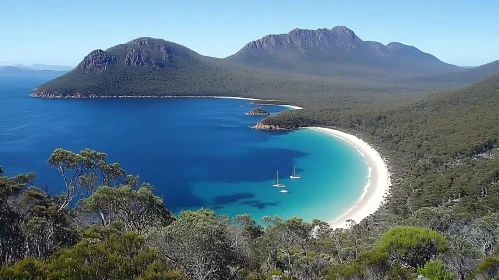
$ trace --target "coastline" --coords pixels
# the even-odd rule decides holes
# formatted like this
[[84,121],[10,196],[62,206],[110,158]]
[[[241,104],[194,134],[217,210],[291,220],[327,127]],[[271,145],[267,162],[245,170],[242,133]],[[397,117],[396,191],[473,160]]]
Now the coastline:
[[352,219],[357,223],[375,212],[382,204],[385,200],[385,196],[388,192],[391,185],[390,180],[390,174],[386,163],[379,153],[373,147],[363,140],[353,135],[340,131],[328,128],[318,127],[309,127],[310,129],[321,132],[340,139],[355,147],[364,158],[369,168],[369,177],[368,182],[365,186],[361,195],[354,205],[344,212],[334,217],[329,223],[332,228],[348,228],[346,220]]
[[[328,222],[332,228],[348,228],[346,220],[353,220],[358,223],[363,219],[374,213],[383,203],[390,186],[390,175],[386,164],[380,154],[370,145],[361,139],[353,135],[340,131],[329,128],[319,127],[306,127],[321,132],[333,137],[339,138],[356,148],[358,152],[362,155],[367,164],[369,169],[368,182],[364,187],[362,193],[358,199],[344,211],[336,215]],[[276,100],[231,96],[185,96],[164,95],[160,96],[95,96],[47,97],[48,98],[73,98],[77,99],[86,98],[206,98],[229,99],[256,101],[276,101]],[[274,104],[270,103],[266,104],[257,104],[263,106],[268,105],[285,107],[292,110],[303,109],[302,107],[285,104]],[[41,97],[31,94],[29,95],[33,97]]]
[[[227,96],[229,97],[223,96],[206,96],[206,98],[213,98],[232,99],[246,100],[255,101],[275,101],[277,100],[263,99],[253,98],[237,97],[233,97]],[[280,104],[281,105],[275,104],[259,104],[257,105],[266,106],[282,106],[291,109],[295,110],[300,109],[304,109],[301,107],[292,105]]]
[[[46,96],[42,97],[35,94],[37,93],[33,93],[28,95],[36,98],[51,98],[55,99],[62,98],[78,99],[87,98],[208,98],[231,99],[245,100],[254,101],[277,101],[275,100],[266,99],[250,98],[245,97],[225,96],[178,96],[172,95],[150,96],[98,96],[94,95],[88,96],[83,96],[78,94],[74,96]],[[281,104],[282,105],[272,104],[258,104],[264,106],[268,105],[277,106],[281,106],[296,110],[297,109],[304,109],[298,106]]]

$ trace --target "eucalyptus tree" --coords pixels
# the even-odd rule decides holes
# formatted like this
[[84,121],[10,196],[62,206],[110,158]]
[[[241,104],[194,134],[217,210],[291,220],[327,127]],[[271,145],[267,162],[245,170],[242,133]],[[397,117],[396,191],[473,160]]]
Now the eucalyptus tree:
[[97,213],[100,217],[103,226],[108,226],[115,222],[121,222],[124,226],[126,231],[133,231],[139,234],[143,234],[152,229],[164,227],[170,224],[174,218],[171,213],[165,207],[163,201],[160,197],[154,195],[151,185],[144,183],[137,191],[128,186],[122,186],[114,188],[106,186],[101,186],[87,198],[81,199],[78,204],[77,208],[81,208],[84,212]]
[[22,182],[17,178],[11,178],[4,176],[0,176],[0,253],[0,265],[10,264],[18,259],[22,254],[22,248],[18,245],[22,243],[22,237],[19,225],[22,218],[16,210],[16,204],[15,202],[17,197],[22,191],[27,181]]
[[450,270],[456,274],[457,279],[462,280],[467,279],[472,276],[475,269],[477,265],[483,257],[483,254],[468,241],[465,237],[455,235],[445,236],[449,246],[443,257],[443,262]]
[[47,161],[49,165],[59,171],[63,179],[66,191],[63,197],[58,212],[68,208],[71,201],[80,194],[82,187],[86,195],[90,195],[99,185],[110,185],[113,180],[126,174],[124,170],[116,163],[108,164],[106,161],[107,155],[104,153],[86,149],[77,154],[73,152],[59,148],[56,148]]
[[6,266],[0,267],[0,279],[30,279],[37,280],[48,279],[48,273],[46,270],[45,263],[40,260],[32,258],[25,258],[18,261],[11,266]]
[[124,279],[159,279],[182,280],[186,279],[181,274],[164,265],[156,251],[145,244],[143,237],[133,233],[118,234],[114,233],[104,239],[82,239],[75,247],[60,249],[52,256],[45,260],[41,260],[30,258],[23,259],[12,266],[0,268],[0,279]]
[[437,262],[427,262],[423,267],[418,269],[417,272],[421,275],[428,279],[449,280],[455,280],[457,276],[453,273],[447,270],[445,266],[441,263]]
[[471,225],[472,219],[471,215],[464,213],[458,213],[450,209],[442,207],[424,207],[414,212],[410,221],[414,225],[416,225],[431,230],[437,231],[443,233],[455,235],[462,231],[467,226]]
[[469,238],[479,247],[481,252],[487,256],[492,255],[494,248],[498,245],[499,237],[499,213],[491,213],[493,214],[486,215],[474,221],[472,230],[471,234]]
[[[262,258],[263,260],[262,249],[260,239],[264,233],[264,228],[260,225],[248,214],[235,215],[236,216],[230,220],[229,227],[230,235],[232,239],[237,241],[243,257],[244,257],[244,271],[239,272],[237,277],[249,276],[248,272],[251,271],[260,274],[262,273],[261,268]],[[234,271],[233,267],[232,271]]]
[[62,246],[73,245],[77,237],[73,229],[71,229],[66,215],[57,211],[58,207],[49,195],[41,190],[32,186],[25,188],[27,184],[32,182],[35,176],[32,172],[25,175],[21,174],[11,178],[4,177],[0,177],[0,264],[9,264],[25,257],[46,257],[58,248]]
[[301,279],[313,279],[319,275],[321,270],[327,263],[325,256],[313,251],[316,240],[314,228],[320,228],[317,221],[310,223],[306,222],[299,218],[295,217],[285,220],[277,216],[272,217],[262,217],[262,222],[267,224],[264,235],[260,238],[262,253],[264,253],[263,262],[263,270],[265,275],[274,270],[278,269],[282,271],[287,275],[291,277],[297,277]]
[[399,265],[416,269],[423,267],[425,263],[426,263],[445,251],[448,247],[447,243],[444,237],[438,232],[415,227],[401,226],[391,228],[391,229],[384,233],[376,246],[375,250],[388,253],[389,259],[392,264]]
[[229,220],[226,216],[217,216],[213,211],[205,209],[201,209],[196,211],[182,211],[171,225],[148,235],[147,240],[150,245],[158,250],[159,254],[164,260],[176,265],[180,268],[189,279],[201,280],[232,279],[236,277],[238,272],[246,266],[248,249],[244,234],[240,232],[236,232],[231,228]]
[[71,228],[68,220],[66,214],[57,211],[58,207],[53,201],[48,194],[37,188],[30,187],[21,194],[17,200],[17,211],[23,219],[19,225],[24,239],[23,246],[25,256],[40,258],[45,257],[59,248],[65,246],[73,245],[77,238],[76,232]]

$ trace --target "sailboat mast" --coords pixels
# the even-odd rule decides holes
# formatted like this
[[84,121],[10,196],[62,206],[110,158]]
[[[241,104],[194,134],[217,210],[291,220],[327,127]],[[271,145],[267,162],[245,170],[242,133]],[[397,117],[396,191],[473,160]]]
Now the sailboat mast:
[[278,171],[276,171],[276,182],[278,185]]

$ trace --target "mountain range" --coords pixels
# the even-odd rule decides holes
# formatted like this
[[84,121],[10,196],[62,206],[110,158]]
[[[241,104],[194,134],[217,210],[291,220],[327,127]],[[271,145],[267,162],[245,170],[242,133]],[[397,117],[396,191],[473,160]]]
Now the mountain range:
[[14,74],[18,75],[29,74],[61,74],[61,75],[67,72],[68,71],[56,70],[37,70],[26,67],[14,66],[0,66],[0,74]]
[[73,69],[75,67],[62,65],[57,65],[37,64],[28,65],[18,64],[14,64],[12,65],[0,65],[0,69],[10,66],[13,67],[28,70],[34,70],[38,71],[42,70],[57,71],[69,71]]
[[[351,29],[341,26],[330,29],[307,30],[295,29],[286,34],[270,35],[249,43],[235,54],[223,59],[203,56],[184,46],[166,40],[143,37],[103,50],[95,50],[88,54],[76,68],[66,74],[38,87],[33,96],[42,97],[81,97],[120,96],[223,95],[287,99],[306,99],[311,95],[324,97],[331,93],[386,92],[410,92],[458,86],[462,80],[473,81],[490,75],[496,69],[494,65],[471,68],[463,68],[442,62],[437,58],[414,47],[398,43],[383,44],[372,41],[362,41]],[[449,78],[445,75],[453,77],[463,75],[467,78]]]
[[163,40],[151,38],[140,38],[115,46],[106,50],[96,50],[87,55],[75,69],[61,76],[38,87],[33,96],[40,97],[69,97],[128,96],[145,96],[186,95],[201,96],[205,95],[238,96],[255,96],[264,92],[269,96],[279,96],[301,90],[305,93],[339,88],[339,86],[331,82],[311,77],[291,76],[287,73],[273,72],[258,70],[239,65],[232,64],[224,60],[203,56],[181,45]]
[[249,43],[235,54],[226,59],[246,65],[296,72],[328,76],[335,75],[378,76],[375,74],[410,75],[421,73],[442,73],[460,69],[460,67],[442,62],[434,56],[423,52],[414,47],[395,42],[386,45],[373,41],[363,41],[351,30],[343,26],[338,26],[331,29],[308,30],[304,29],[295,29],[286,34],[268,35],[258,40]]

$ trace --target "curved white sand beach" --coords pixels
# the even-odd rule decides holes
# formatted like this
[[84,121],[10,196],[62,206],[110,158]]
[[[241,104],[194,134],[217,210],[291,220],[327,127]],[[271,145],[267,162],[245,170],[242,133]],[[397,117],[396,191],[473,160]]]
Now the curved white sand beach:
[[388,192],[390,185],[390,176],[387,165],[379,153],[370,145],[361,139],[353,135],[329,128],[311,127],[311,129],[322,132],[347,142],[351,145],[355,147],[364,158],[369,168],[369,179],[360,197],[352,207],[343,213],[333,218],[329,223],[334,228],[347,228],[346,220],[351,219],[358,223],[363,219],[372,214],[377,210],[384,201],[384,197]]
[[[221,96],[208,96],[206,97],[212,98],[231,99],[247,100],[254,101],[260,101],[264,99],[251,98],[239,97]],[[281,106],[296,110],[297,109],[303,109],[302,107],[291,105],[284,105],[266,104],[259,104],[262,105],[268,105],[277,106]],[[277,101],[275,100],[269,100],[265,99],[264,101]]]

